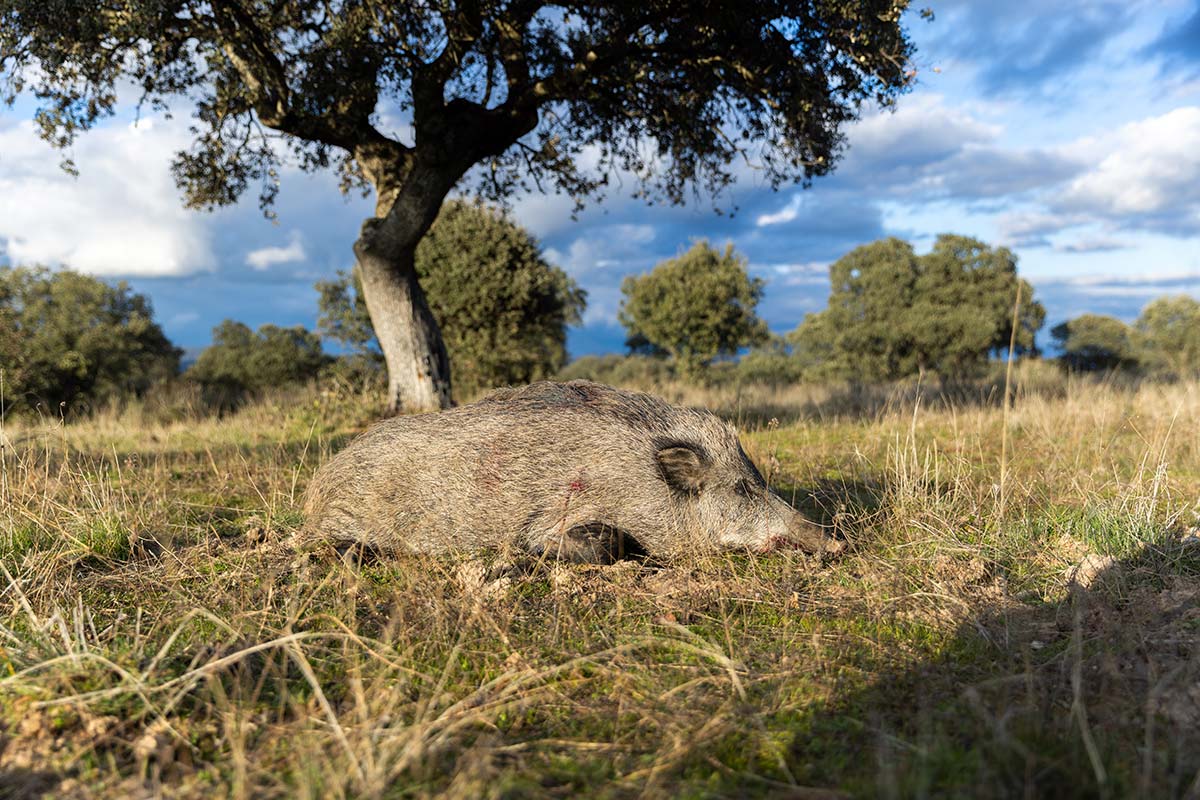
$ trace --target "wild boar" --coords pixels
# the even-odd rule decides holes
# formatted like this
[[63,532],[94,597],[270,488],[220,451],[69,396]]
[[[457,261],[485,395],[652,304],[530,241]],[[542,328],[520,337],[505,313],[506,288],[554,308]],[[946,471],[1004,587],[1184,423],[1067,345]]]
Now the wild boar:
[[362,544],[377,550],[437,553],[511,548],[562,559],[599,563],[635,553],[663,559],[698,550],[732,549],[765,552],[786,546],[818,553],[837,553],[843,546],[773,493],[740,445],[735,429],[707,411],[673,406],[656,397],[585,381],[541,382],[520,388],[499,390],[479,402],[435,414],[397,417],[378,423],[348,445],[316,473],[305,497],[306,524],[299,537],[301,545],[325,541]]

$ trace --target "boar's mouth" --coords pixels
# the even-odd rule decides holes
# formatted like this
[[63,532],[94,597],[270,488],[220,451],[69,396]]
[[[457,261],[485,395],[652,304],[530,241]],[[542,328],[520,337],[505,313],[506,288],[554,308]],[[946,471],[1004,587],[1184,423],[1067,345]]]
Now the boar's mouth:
[[763,551],[768,552],[781,549],[799,549],[811,554],[824,555],[835,555],[845,551],[846,543],[832,537],[824,528],[796,513],[789,522],[787,535],[772,537],[767,543]]

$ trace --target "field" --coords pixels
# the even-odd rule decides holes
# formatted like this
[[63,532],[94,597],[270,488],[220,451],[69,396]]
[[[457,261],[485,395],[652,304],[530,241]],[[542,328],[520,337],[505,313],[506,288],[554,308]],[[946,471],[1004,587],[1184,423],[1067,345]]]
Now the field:
[[697,557],[688,563],[587,566],[532,563],[502,572],[462,559],[346,559],[332,552],[295,555],[285,541],[300,522],[299,500],[314,467],[378,413],[378,399],[314,391],[259,402],[223,419],[179,417],[139,405],[77,421],[5,422],[0,494],[0,797],[677,797],[1200,797],[1200,386],[1066,380],[1032,367],[1021,372],[1008,416],[995,388],[944,393],[914,385],[856,392],[833,388],[662,390],[671,399],[708,405],[742,424],[747,448],[779,491],[851,543],[848,555],[826,563],[799,555]]

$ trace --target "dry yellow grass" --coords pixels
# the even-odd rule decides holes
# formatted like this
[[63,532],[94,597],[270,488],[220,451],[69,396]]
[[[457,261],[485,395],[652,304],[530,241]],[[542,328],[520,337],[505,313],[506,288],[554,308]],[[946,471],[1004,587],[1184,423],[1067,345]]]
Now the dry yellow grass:
[[365,399],[309,394],[262,402],[223,419],[180,419],[134,407],[67,424],[5,421],[0,486],[0,797],[270,797],[781,796],[1200,796],[1200,547],[1191,532],[1200,509],[1200,387],[1063,380],[1033,366],[1020,371],[1001,488],[1002,412],[994,386],[943,394],[915,385],[854,393],[837,387],[659,389],[672,400],[708,405],[744,424],[748,449],[780,490],[853,544],[849,556],[824,565],[795,554],[596,567],[534,564],[500,574],[454,559],[399,559],[352,564],[328,553],[299,559],[282,542],[299,521],[297,501],[314,467],[377,413]]

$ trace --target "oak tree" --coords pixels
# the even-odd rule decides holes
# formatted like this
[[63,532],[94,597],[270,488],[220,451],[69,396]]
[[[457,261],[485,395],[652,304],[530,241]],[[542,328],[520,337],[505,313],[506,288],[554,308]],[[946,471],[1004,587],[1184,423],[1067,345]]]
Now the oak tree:
[[1132,332],[1129,326],[1120,320],[1110,316],[1093,314],[1084,314],[1051,328],[1051,335],[1061,350],[1060,362],[1067,370],[1083,372],[1135,368],[1138,364],[1132,339]]
[[740,349],[765,343],[770,336],[766,324],[755,312],[766,282],[748,275],[746,260],[729,245],[721,252],[702,239],[680,256],[663,261],[647,274],[626,277],[621,286],[623,298],[618,317],[627,332],[627,344],[631,350],[669,355],[680,374],[688,378],[699,377],[716,357],[735,355]]
[[246,395],[282,386],[301,384],[315,378],[331,359],[323,352],[319,336],[301,326],[283,327],[267,324],[254,331],[243,323],[226,319],[213,329],[212,344],[203,350],[185,375],[230,403],[234,403]]
[[171,344],[154,318],[152,306],[146,296],[133,292],[125,283],[110,284],[93,277],[68,271],[51,271],[43,267],[0,267],[0,369],[3,373],[4,397],[0,401],[0,414],[12,404],[56,413],[61,403],[69,406],[80,401],[99,402],[140,394],[177,373],[182,352]]
[[1134,343],[1138,357],[1144,367],[1153,374],[1174,378],[1187,378],[1200,374],[1200,301],[1187,295],[1157,297],[1145,307],[1134,324]]
[[[582,199],[603,189],[612,175],[628,175],[646,198],[682,202],[690,189],[719,192],[746,159],[773,186],[829,172],[841,149],[844,127],[868,100],[889,106],[911,80],[911,44],[900,20],[908,0],[747,0],[740,2],[645,0],[635,3],[538,2],[534,0],[432,0],[418,3],[363,0],[0,0],[0,91],[9,103],[25,92],[38,99],[37,121],[46,140],[64,148],[116,108],[119,88],[133,85],[152,111],[182,104],[193,108],[194,142],[173,164],[188,205],[206,209],[233,203],[254,183],[265,205],[274,198],[281,159],[288,158],[304,169],[336,168],[346,187],[374,191],[375,211],[353,246],[372,320],[387,362],[392,406],[415,409],[445,406],[450,396],[447,354],[414,269],[414,251],[448,194],[477,165],[468,187],[493,200],[536,187]],[[388,118],[412,125],[410,134],[395,134]]]
[[815,378],[844,378],[860,382],[886,381],[930,371],[950,382],[981,375],[991,357],[1006,355],[1013,332],[1014,305],[1019,290],[1021,301],[1016,320],[1014,355],[1037,354],[1036,333],[1044,323],[1045,308],[1033,298],[1033,287],[1018,276],[1016,256],[1005,248],[994,248],[967,236],[941,234],[928,254],[917,256],[911,244],[893,237],[858,247],[830,266],[831,291],[827,309],[809,316],[788,338],[797,354],[805,360],[808,375]]

